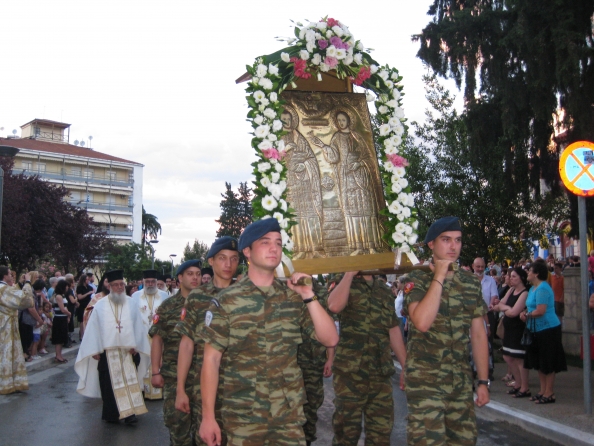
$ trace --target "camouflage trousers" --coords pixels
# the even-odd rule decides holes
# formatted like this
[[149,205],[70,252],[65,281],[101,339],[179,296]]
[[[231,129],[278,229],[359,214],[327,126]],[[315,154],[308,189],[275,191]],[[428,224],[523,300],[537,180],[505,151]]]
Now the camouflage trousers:
[[276,424],[272,423],[250,424],[240,424],[226,423],[226,427],[227,441],[229,446],[306,446],[302,426],[298,423]]
[[198,417],[195,397],[188,393],[191,413],[187,414],[176,409],[175,404],[177,383],[176,378],[164,377],[164,386],[163,390],[164,400],[163,406],[164,422],[170,433],[170,446],[193,446],[196,444],[194,438],[197,428],[196,422]]
[[323,372],[324,364],[320,365],[312,364],[300,364],[303,377],[307,400],[303,407],[306,422],[303,426],[306,442],[314,442],[316,439],[316,425],[318,418],[317,413],[324,401]]
[[471,385],[457,389],[452,386],[452,392],[437,391],[433,389],[427,389],[412,387],[408,381],[406,389],[408,414],[407,433],[407,441],[409,445],[423,446],[427,445],[475,445],[477,440],[477,432],[473,398]]
[[334,369],[333,383],[335,394],[335,410],[333,417],[334,440],[332,444],[336,446],[357,446],[362,430],[362,416],[365,423],[365,445],[382,445],[389,446],[394,417],[393,391],[390,377],[372,376],[362,371],[354,373],[342,373]]

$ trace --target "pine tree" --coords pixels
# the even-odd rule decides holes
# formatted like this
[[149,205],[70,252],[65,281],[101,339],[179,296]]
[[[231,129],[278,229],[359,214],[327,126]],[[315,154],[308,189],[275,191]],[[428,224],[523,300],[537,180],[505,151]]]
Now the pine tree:
[[232,190],[230,183],[225,183],[226,191],[221,195],[223,199],[220,203],[221,210],[221,214],[218,220],[214,220],[220,225],[216,233],[217,237],[226,236],[230,236],[238,238],[243,230],[252,220],[251,193],[251,189],[247,186],[247,182],[240,183],[237,193]]
[[189,241],[183,251],[183,257],[181,261],[182,263],[188,260],[197,259],[206,259],[206,255],[210,247],[205,243],[197,239],[195,239],[191,247]]

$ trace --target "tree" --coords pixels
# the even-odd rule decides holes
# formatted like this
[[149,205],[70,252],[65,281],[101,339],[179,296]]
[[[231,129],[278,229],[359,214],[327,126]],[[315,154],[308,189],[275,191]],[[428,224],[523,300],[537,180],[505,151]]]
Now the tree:
[[144,245],[133,242],[119,245],[115,245],[107,255],[107,261],[104,267],[106,272],[113,269],[122,269],[124,272],[124,277],[128,280],[137,280],[142,278],[142,270],[151,269],[152,264],[150,254],[150,249],[148,245]]
[[58,265],[66,271],[79,272],[83,267],[93,265],[111,243],[104,232],[96,226],[85,210],[79,209],[64,201],[69,192],[65,189],[42,180],[37,176],[13,175],[11,172],[13,164],[12,159],[0,158],[0,162],[4,171],[4,183],[2,233],[2,262],[8,262],[16,272],[33,268],[42,261],[51,259],[56,261]]
[[162,233],[162,229],[157,217],[152,214],[148,214],[145,210],[143,205],[142,210],[142,244],[144,245],[148,239],[157,239],[158,235]]
[[539,240],[549,228],[546,224],[562,212],[562,204],[552,197],[546,197],[541,201],[534,200],[535,190],[525,196],[522,190],[509,190],[506,183],[508,179],[503,173],[506,151],[493,149],[486,155],[473,150],[471,133],[467,116],[458,114],[454,107],[454,97],[438,83],[434,77],[425,77],[427,88],[427,98],[432,107],[426,114],[425,124],[412,123],[418,141],[407,140],[406,156],[409,161],[408,178],[414,193],[422,234],[434,220],[447,215],[461,216],[464,229],[464,241],[461,259],[470,263],[475,256],[502,259],[528,256],[532,246],[531,240]]
[[557,166],[560,146],[550,142],[557,117],[568,132],[567,140],[592,139],[594,135],[594,43],[592,25],[594,2],[586,0],[563,1],[547,0],[536,2],[525,0],[506,1],[502,0],[435,0],[428,13],[433,19],[415,39],[421,43],[418,56],[439,75],[454,78],[460,88],[463,83],[470,149],[483,156],[491,156],[492,150],[504,154],[505,193],[520,192],[527,196],[530,188],[538,192],[540,188],[540,177],[544,178],[555,193],[561,193]]
[[251,198],[252,196],[251,189],[247,186],[247,182],[240,182],[237,194],[232,190],[230,183],[225,183],[226,191],[221,195],[223,199],[220,204],[221,210],[221,214],[218,220],[215,220],[220,226],[216,233],[217,237],[226,236],[230,236],[238,238],[245,227],[251,223],[253,219],[252,214]]
[[193,244],[194,245],[190,246],[189,241],[183,251],[182,263],[188,260],[197,259],[205,259],[209,249],[208,245],[201,241],[197,239],[195,239]]

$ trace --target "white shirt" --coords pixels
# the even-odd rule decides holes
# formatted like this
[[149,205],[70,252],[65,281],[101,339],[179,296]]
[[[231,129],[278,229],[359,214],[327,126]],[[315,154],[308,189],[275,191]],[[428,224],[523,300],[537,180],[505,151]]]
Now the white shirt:
[[483,299],[488,307],[493,297],[498,297],[497,285],[495,281],[491,276],[484,274],[481,283]]

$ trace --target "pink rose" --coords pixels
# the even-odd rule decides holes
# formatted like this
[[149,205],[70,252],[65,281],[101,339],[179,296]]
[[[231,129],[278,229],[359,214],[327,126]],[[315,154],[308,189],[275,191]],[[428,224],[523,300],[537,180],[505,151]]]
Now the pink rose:
[[326,49],[328,46],[328,41],[326,40],[318,40],[318,42],[317,42],[320,49]]
[[334,36],[330,38],[330,44],[335,46],[336,48],[341,49],[342,49],[343,42],[342,41],[338,36]]
[[339,21],[332,18],[328,18],[327,21],[327,23],[328,27],[333,28],[331,27],[336,26],[340,24]]
[[280,160],[281,158],[281,156],[277,149],[273,148],[269,148],[271,149],[266,149],[262,151],[264,155],[267,159],[273,159]]
[[395,154],[390,154],[392,155],[387,155],[388,160],[395,166],[398,167],[406,167],[410,164],[409,163],[406,159],[399,155]]
[[327,57],[324,59],[324,63],[330,68],[335,68],[338,64],[338,59],[337,59],[333,57]]

